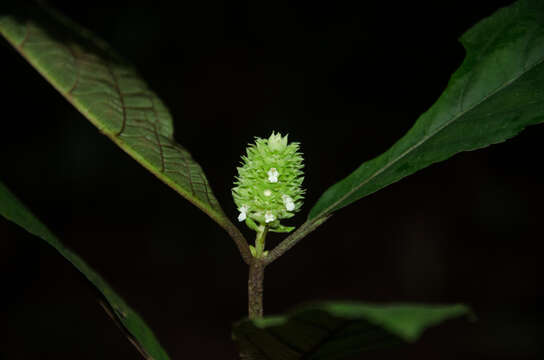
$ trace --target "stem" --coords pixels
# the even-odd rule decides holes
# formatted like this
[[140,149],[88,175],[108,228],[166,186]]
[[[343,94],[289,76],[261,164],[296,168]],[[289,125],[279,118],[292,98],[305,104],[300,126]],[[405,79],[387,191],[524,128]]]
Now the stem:
[[265,241],[268,230],[267,226],[258,231],[255,242],[255,253],[249,264],[248,295],[248,313],[250,319],[259,318],[263,316],[263,292],[264,270],[266,266],[282,255],[297,243],[304,237],[326,221],[331,215],[311,221],[309,221],[304,224],[292,234],[281,242],[275,249],[265,256]]
[[260,226],[259,231],[258,230],[255,242],[255,257],[258,258],[263,258],[265,246],[266,237],[268,232],[268,226],[263,226],[265,227]]
[[248,294],[248,314],[250,319],[259,318],[263,316],[263,289],[264,271],[265,265],[262,259],[254,257],[249,267]]
[[248,311],[250,319],[258,318],[263,316],[263,291],[264,269],[266,265],[263,259],[264,257],[265,242],[268,231],[268,226],[260,226],[256,236],[255,245],[255,253],[249,265],[248,296]]

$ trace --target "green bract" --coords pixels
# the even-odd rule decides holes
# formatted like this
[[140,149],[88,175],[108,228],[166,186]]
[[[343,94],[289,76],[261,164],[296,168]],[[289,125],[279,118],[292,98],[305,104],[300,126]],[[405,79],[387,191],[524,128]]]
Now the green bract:
[[290,218],[301,209],[304,191],[301,186],[303,179],[303,159],[299,151],[299,144],[295,142],[288,144],[288,137],[273,133],[268,139],[256,138],[255,144],[250,144],[246,150],[247,155],[242,157],[242,166],[237,168],[238,172],[232,194],[239,211],[238,221],[245,221],[248,226],[258,232],[264,227],[271,231],[280,232],[290,232],[293,227],[286,227],[280,224],[280,220]]

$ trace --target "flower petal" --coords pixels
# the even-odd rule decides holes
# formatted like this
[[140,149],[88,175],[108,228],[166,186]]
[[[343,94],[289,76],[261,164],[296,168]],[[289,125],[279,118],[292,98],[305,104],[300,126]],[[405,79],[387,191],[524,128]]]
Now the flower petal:
[[271,213],[270,212],[266,212],[265,215],[265,222],[268,223],[273,222],[275,220],[275,216]]

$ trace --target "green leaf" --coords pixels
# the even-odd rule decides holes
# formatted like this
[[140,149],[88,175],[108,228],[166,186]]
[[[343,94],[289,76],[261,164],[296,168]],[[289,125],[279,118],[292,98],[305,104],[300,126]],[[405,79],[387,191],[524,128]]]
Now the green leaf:
[[172,117],[165,105],[147,85],[132,66],[115,54],[109,46],[91,33],[52,10],[30,5],[26,2],[3,0],[0,9],[0,32],[5,38],[39,73],[93,124],[104,134],[153,174],[206,213],[226,229],[234,227],[225,215],[211,190],[204,172],[185,148],[174,141]]
[[328,189],[310,211],[309,219],[319,218],[350,204],[432,164],[446,159],[459,152],[473,150],[504,141],[520,133],[526,126],[544,122],[544,2],[539,0],[523,0],[500,10],[476,25],[464,34],[460,40],[467,52],[464,62],[451,78],[446,89],[434,105],[420,117],[408,133],[383,154],[363,164],[351,174]]
[[464,305],[411,305],[407,304],[391,305],[377,305],[358,303],[344,303],[326,302],[307,306],[283,316],[269,317],[253,320],[242,320],[234,326],[233,337],[238,343],[241,353],[246,354],[249,358],[274,360],[319,359],[327,360],[340,359],[362,352],[391,347],[404,343],[416,341],[425,329],[439,324],[447,320],[464,316],[472,316],[470,309]]
[[45,241],[54,248],[83,274],[100,292],[106,301],[101,303],[107,312],[116,322],[145,359],[152,360],[167,360],[169,357],[152,332],[139,315],[130,308],[120,296],[116,294],[106,281],[90,267],[76,254],[64,246],[14,195],[0,182],[0,215],[20,226],[29,232]]

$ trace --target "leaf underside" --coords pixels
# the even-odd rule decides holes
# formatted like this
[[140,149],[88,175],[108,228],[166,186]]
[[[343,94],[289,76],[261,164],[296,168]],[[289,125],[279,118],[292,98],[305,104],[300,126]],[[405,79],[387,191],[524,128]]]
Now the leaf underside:
[[126,304],[124,300],[114,291],[108,283],[75,253],[65,247],[58,238],[54,235],[0,182],[0,214],[8,220],[25,229],[30,233],[42,239],[55,249],[74,266],[94,285],[103,296],[106,301],[101,302],[107,312],[117,323],[144,358],[148,360],[168,360],[169,357],[158,341],[153,333],[140,316]]
[[329,303],[316,304],[302,308],[284,316],[268,317],[256,320],[243,320],[234,325],[233,336],[238,343],[241,353],[248,358],[259,360],[293,360],[304,359],[325,360],[342,359],[362,352],[388,348],[417,340],[424,330],[447,320],[464,316],[472,316],[469,308],[463,305],[377,305],[357,303]]
[[167,108],[141,78],[133,67],[112,51],[108,45],[86,30],[59,14],[51,10],[15,1],[8,1],[0,6],[0,32],[6,39],[38,72],[93,124],[127,153],[160,179],[205,212],[225,228],[231,226],[211,190],[204,172],[187,151],[174,140],[172,118]]
[[493,14],[476,25],[464,34],[460,40],[467,54],[461,66],[452,76],[446,89],[434,105],[420,117],[411,129],[385,153],[363,164],[351,174],[328,189],[310,211],[309,220],[325,216],[436,162],[442,161],[459,152],[473,150],[504,141],[520,133],[526,126],[544,122],[544,2],[537,0],[522,0]]

